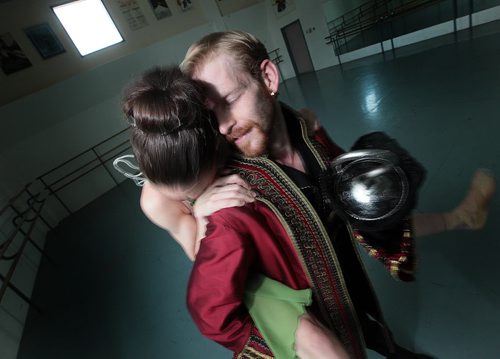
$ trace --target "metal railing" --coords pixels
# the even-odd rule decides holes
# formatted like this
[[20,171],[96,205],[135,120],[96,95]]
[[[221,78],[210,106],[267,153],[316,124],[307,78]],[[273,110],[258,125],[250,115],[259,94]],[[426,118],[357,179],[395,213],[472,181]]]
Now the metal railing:
[[377,13],[386,11],[387,5],[391,0],[373,0],[362,4],[358,7],[327,23],[329,34],[326,38],[329,42],[346,35],[349,31],[353,31],[358,28],[372,24],[376,18]]
[[[42,311],[31,300],[29,295],[14,283],[15,271],[28,246],[32,247],[48,260],[52,262],[38,242],[42,242],[47,232],[55,227],[58,222],[89,202],[118,184],[125,178],[116,177],[111,170],[113,158],[130,151],[127,128],[73,157],[51,170],[44,173],[28,184],[16,195],[9,200],[0,210],[0,267],[2,271],[0,278],[2,284],[0,288],[0,304],[4,298],[7,289],[11,290],[20,298],[39,312]],[[64,192],[77,192],[73,190],[67,191],[72,186],[77,186],[79,181],[93,175],[96,171],[106,175],[110,180],[106,187],[93,192],[91,196],[86,196],[75,202],[75,197],[64,199]]]
[[[459,17],[459,7],[458,0],[372,0],[365,3],[328,23],[328,27],[329,35],[325,37],[326,44],[332,46],[340,64],[342,64],[340,55],[355,49],[349,49],[349,44],[354,43],[354,40],[361,38],[357,43],[359,44],[358,48],[380,43],[382,54],[384,50],[383,42],[390,40],[392,49],[394,49],[393,39],[410,31],[395,30],[394,25],[398,20],[403,20],[425,8],[435,7],[444,5],[450,9],[446,11],[446,18],[454,20],[454,31],[457,31],[456,19]],[[472,14],[474,10],[473,0],[460,0],[460,12],[469,15],[469,27],[472,27]],[[371,32],[373,36],[369,39],[365,40],[366,34]]]
[[0,261],[6,269],[6,274],[0,273],[0,278],[2,282],[0,289],[0,302],[1,302],[8,288],[12,290],[22,299],[38,311],[40,312],[39,308],[31,302],[28,295],[11,282],[14,275],[16,268],[28,244],[32,246],[43,255],[46,255],[33,238],[34,229],[40,219],[49,229],[51,227],[41,213],[46,201],[41,194],[35,195],[30,191],[30,185],[27,185],[0,210],[0,216],[4,228],[7,223],[10,228],[6,231],[1,231],[4,235],[0,244]]
[[105,170],[111,180],[116,186],[119,182],[113,173],[109,164],[119,155],[124,153],[130,149],[128,134],[129,129],[127,128],[104,140],[90,148],[69,159],[63,163],[39,176],[36,180],[42,184],[44,190],[49,191],[69,214],[74,212],[61,197],[59,193],[67,187],[94,171],[101,168]]

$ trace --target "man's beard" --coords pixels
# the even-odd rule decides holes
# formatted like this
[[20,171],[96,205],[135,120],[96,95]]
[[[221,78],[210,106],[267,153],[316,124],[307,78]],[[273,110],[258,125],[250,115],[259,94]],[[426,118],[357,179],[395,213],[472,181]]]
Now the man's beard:
[[242,134],[246,134],[249,132],[253,132],[249,134],[250,138],[243,143],[239,145],[234,142],[239,136],[235,136],[230,139],[230,141],[236,150],[244,155],[248,157],[257,157],[267,153],[268,147],[268,141],[269,137],[265,130],[258,126],[254,124],[247,128],[242,129],[238,132]]
[[[267,153],[271,129],[274,121],[274,110],[273,101],[266,92],[263,91],[259,93],[257,102],[259,106],[256,112],[258,118],[253,121],[249,121],[249,125],[245,127],[237,129],[230,136],[229,140],[239,152],[248,157],[256,157],[261,156]],[[235,142],[238,138],[245,135],[246,133],[251,137],[239,146]]]

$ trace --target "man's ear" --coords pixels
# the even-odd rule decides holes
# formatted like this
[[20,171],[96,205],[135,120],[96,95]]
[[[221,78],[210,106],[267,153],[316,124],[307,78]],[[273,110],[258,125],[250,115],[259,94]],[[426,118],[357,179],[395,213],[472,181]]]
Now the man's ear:
[[276,64],[274,64],[270,59],[266,59],[262,61],[260,66],[262,78],[266,87],[269,91],[269,93],[274,94],[278,92],[279,82],[279,70]]

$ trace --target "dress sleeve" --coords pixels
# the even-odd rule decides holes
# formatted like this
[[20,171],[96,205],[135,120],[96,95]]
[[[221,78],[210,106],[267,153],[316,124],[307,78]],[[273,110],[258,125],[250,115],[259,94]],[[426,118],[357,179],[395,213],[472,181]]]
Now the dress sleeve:
[[245,235],[231,227],[221,216],[214,215],[207,227],[207,235],[203,240],[196,258],[188,285],[187,302],[188,309],[194,321],[203,335],[212,340],[237,353],[242,351],[255,330],[253,322],[244,304],[244,292],[250,272],[250,267],[255,258],[255,248]]

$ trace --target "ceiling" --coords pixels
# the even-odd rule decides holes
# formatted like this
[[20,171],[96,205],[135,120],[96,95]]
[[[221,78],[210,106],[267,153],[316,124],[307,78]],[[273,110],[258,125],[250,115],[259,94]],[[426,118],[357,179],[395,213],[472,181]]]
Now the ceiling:
[[[31,65],[25,64],[22,69],[8,74],[0,69],[0,107],[80,73],[110,62],[138,51],[138,50],[203,24],[214,20],[214,16],[234,12],[246,7],[263,2],[263,0],[198,0],[192,0],[193,6],[187,11],[180,8],[175,0],[165,0],[172,14],[165,18],[157,19],[148,0],[103,0],[104,3],[125,41],[111,47],[83,57],[78,52],[52,11],[51,6],[60,4],[65,0],[25,0],[21,1],[7,0],[0,0],[0,35],[14,40]],[[64,49],[62,53],[44,59],[27,35],[24,29],[46,23]],[[137,21],[140,17],[143,24],[142,28],[137,26]],[[135,4],[131,11],[130,3]]]

